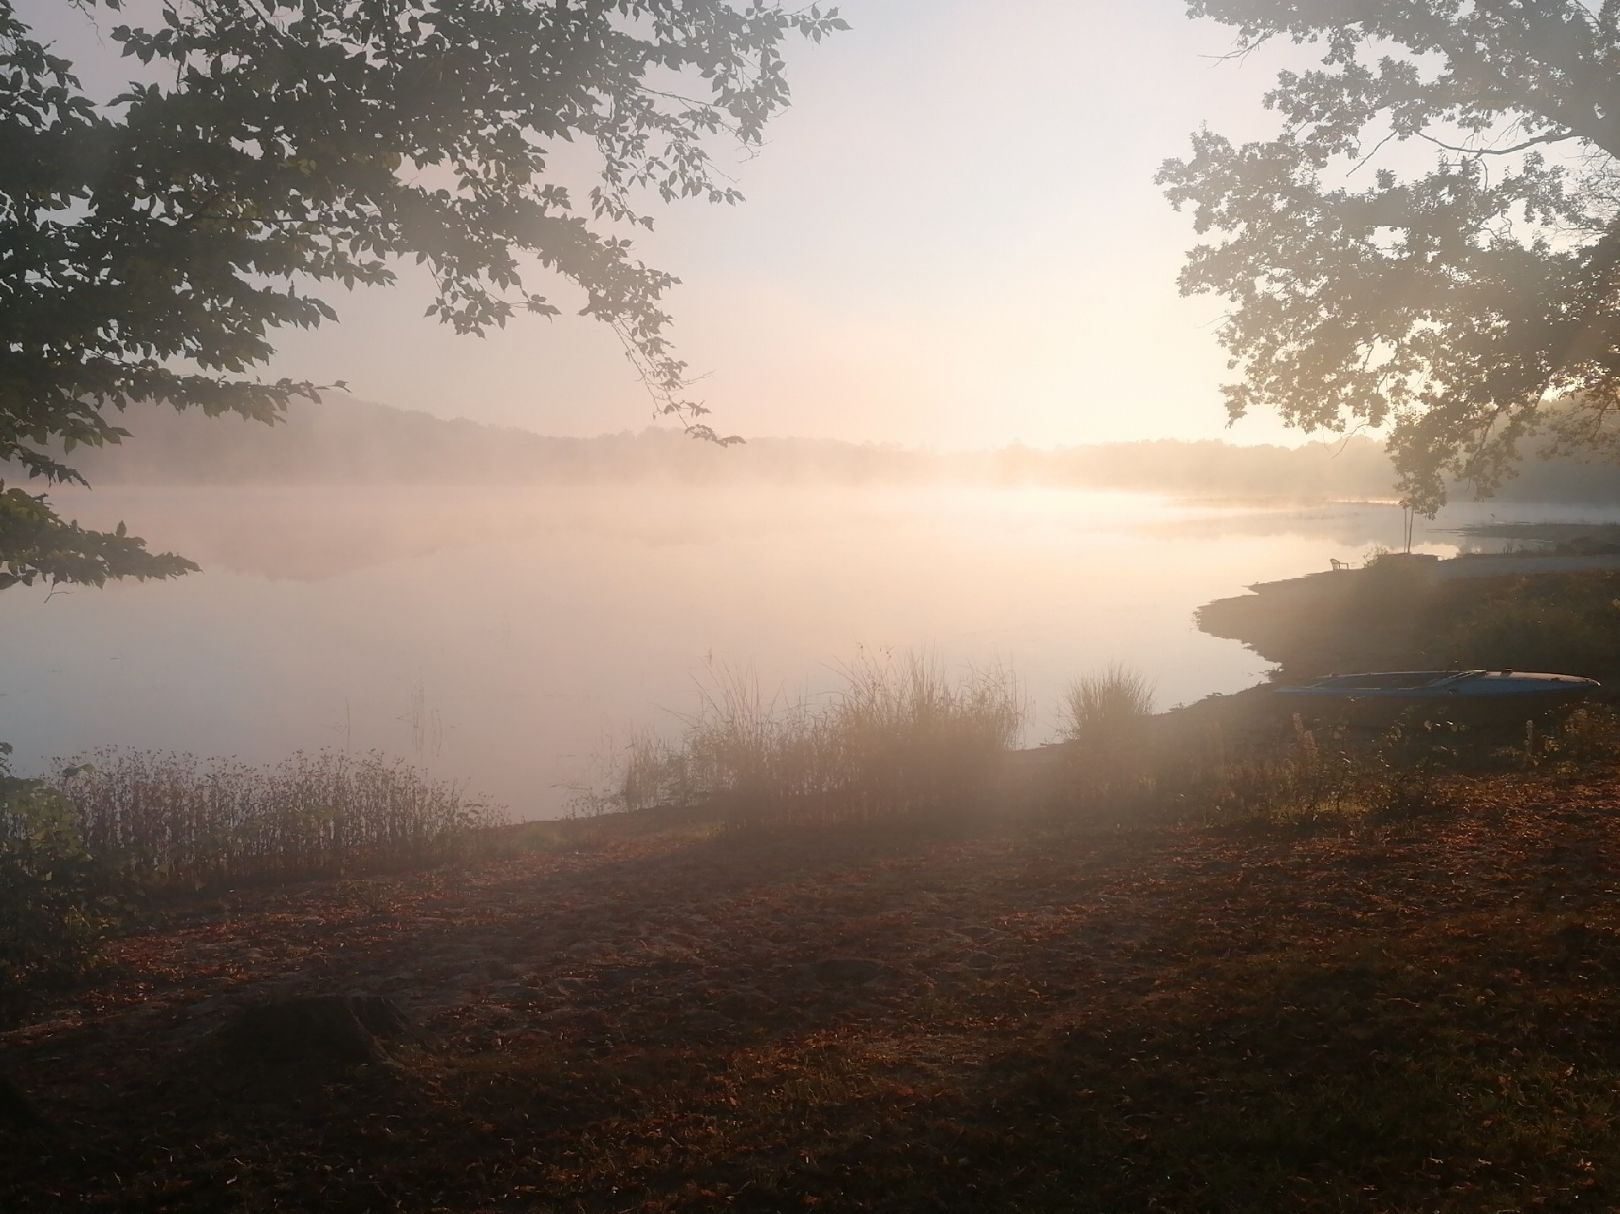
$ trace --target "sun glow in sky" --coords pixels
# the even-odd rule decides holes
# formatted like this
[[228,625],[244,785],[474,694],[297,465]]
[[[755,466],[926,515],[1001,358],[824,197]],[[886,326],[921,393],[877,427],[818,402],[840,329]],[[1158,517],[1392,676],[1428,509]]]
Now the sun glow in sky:
[[[1218,389],[1227,372],[1215,336],[1221,301],[1179,299],[1174,279],[1192,235],[1189,219],[1170,210],[1151,178],[1163,158],[1182,153],[1200,122],[1238,137],[1270,129],[1259,99],[1273,78],[1274,61],[1216,62],[1233,45],[1230,30],[1188,20],[1180,0],[848,0],[840,7],[854,29],[826,43],[789,48],[794,107],[775,120],[759,155],[717,148],[748,200],[735,210],[694,203],[656,210],[658,230],[636,238],[645,259],[685,280],[669,299],[681,353],[704,380],[697,390],[723,432],[871,440],[940,447],[1065,444],[1167,436],[1272,442],[1290,433],[1268,418],[1250,418],[1228,431]],[[273,374],[348,381],[358,396],[445,415],[579,436],[642,427],[652,408],[605,327],[570,314],[549,322],[524,318],[486,339],[459,338],[421,315],[431,295],[426,277],[402,266],[399,287],[331,297],[343,323],[285,337]],[[53,36],[97,92],[134,74],[103,33],[99,41],[85,16],[56,0],[19,0],[19,14]]]

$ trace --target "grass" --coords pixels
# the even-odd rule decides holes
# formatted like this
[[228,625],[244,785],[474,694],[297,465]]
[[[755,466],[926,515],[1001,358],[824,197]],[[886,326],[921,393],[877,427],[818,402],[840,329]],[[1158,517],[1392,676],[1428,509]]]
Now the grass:
[[1022,730],[1025,710],[1016,679],[1005,669],[970,670],[953,679],[931,658],[915,655],[903,658],[862,658],[841,668],[842,688],[817,702],[766,697],[750,672],[715,666],[700,687],[699,706],[673,744],[643,732],[631,740],[614,793],[586,800],[588,810],[631,810],[660,805],[712,804],[733,825],[755,825],[792,820],[849,821],[950,812],[981,803]]
[[1429,806],[1439,795],[1421,764],[1406,768],[1390,760],[1391,749],[1399,745],[1398,734],[1358,746],[1330,736],[1326,738],[1296,723],[1292,733],[1279,743],[1253,749],[1191,775],[1191,790],[1177,789],[1183,801],[1197,806],[1194,816],[1211,825],[1252,824],[1279,827],[1356,823],[1365,819],[1390,816],[1403,807]]
[[468,799],[458,786],[377,754],[302,753],[271,767],[178,754],[108,749],[68,765],[52,780],[12,777],[6,748],[0,746],[0,1021],[14,1017],[48,987],[82,981],[100,963],[108,938],[133,926],[157,899],[323,877],[351,877],[430,866],[509,840],[488,831],[500,818],[490,807]]
[[844,687],[819,703],[767,699],[749,673],[717,667],[701,687],[700,706],[674,741],[641,732],[624,751],[613,791],[581,800],[585,814],[680,809],[732,827],[879,824],[986,817],[1289,828],[1385,821],[1424,813],[1444,800],[1443,777],[1458,772],[1515,771],[1547,762],[1605,761],[1620,752],[1620,722],[1605,708],[1589,708],[1556,725],[1486,730],[1413,719],[1394,721],[1381,732],[1289,717],[1252,693],[1155,716],[1152,684],[1140,673],[1115,665],[1075,681],[1066,694],[1057,742],[1036,750],[1016,751],[1026,713],[1016,680],[1006,670],[970,671],[953,681],[928,659],[864,661],[843,668]]
[[465,796],[460,787],[378,754],[303,753],[270,767],[169,753],[107,749],[65,766],[53,780],[25,779],[10,775],[7,749],[0,746],[0,1024],[18,1016],[47,988],[81,982],[101,963],[109,938],[130,929],[160,900],[312,878],[354,877],[424,867],[517,843],[511,836],[490,832],[500,815]]
[[76,760],[52,784],[72,806],[80,839],[90,856],[125,873],[145,889],[214,890],[249,884],[380,872],[435,863],[460,855],[476,832],[499,821],[494,809],[469,798],[459,786],[377,753],[357,754],[332,750],[296,754],[278,765],[258,766],[231,759],[200,759],[191,755],[110,748]]

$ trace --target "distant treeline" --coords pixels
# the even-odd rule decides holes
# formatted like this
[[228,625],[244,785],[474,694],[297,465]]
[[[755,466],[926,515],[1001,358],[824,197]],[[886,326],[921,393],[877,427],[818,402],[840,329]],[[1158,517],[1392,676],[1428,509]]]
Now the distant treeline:
[[[116,447],[74,450],[71,461],[95,484],[235,485],[446,484],[553,485],[668,481],[692,483],[910,484],[935,482],[1086,487],[1167,492],[1194,496],[1374,499],[1392,497],[1393,472],[1380,443],[1364,437],[1292,447],[1167,440],[1079,446],[1052,450],[1015,446],[984,452],[942,453],[896,446],[793,438],[761,438],[724,450],[664,427],[589,438],[552,437],[334,396],[319,404],[301,401],[277,427],[144,405],[130,407],[121,422],[134,435]],[[1509,500],[1620,501],[1620,466],[1562,460],[1530,462],[1498,496]],[[0,464],[0,478],[20,481],[20,471]]]

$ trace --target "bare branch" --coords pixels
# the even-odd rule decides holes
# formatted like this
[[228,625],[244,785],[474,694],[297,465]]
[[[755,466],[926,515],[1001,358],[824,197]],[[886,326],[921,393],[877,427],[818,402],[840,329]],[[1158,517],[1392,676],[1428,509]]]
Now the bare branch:
[[1567,141],[1579,137],[1573,132],[1549,132],[1508,147],[1500,148],[1490,148],[1472,147],[1450,144],[1426,133],[1419,131],[1419,137],[1445,150],[1465,155],[1477,157],[1489,155],[1508,155],[1523,151],[1535,146]]

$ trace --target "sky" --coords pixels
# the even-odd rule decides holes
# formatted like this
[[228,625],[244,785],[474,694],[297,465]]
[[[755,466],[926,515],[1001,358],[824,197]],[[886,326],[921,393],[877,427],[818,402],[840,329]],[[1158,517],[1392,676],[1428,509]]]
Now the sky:
[[[1226,365],[1215,335],[1221,301],[1179,298],[1175,275],[1194,234],[1152,182],[1161,160],[1183,152],[1200,123],[1240,138],[1272,129],[1260,102],[1277,64],[1260,56],[1222,62],[1232,31],[1186,18],[1182,0],[848,0],[839,7],[853,29],[826,42],[788,48],[793,105],[772,123],[765,147],[751,156],[723,143],[716,151],[748,199],[736,209],[691,202],[657,210],[658,230],[636,239],[643,258],[684,280],[669,298],[680,353],[703,379],[697,390],[721,432],[886,442],[945,449],[1022,443],[1039,446],[1168,437],[1260,442],[1302,437],[1261,416],[1228,429],[1219,391]],[[286,333],[271,374],[349,383],[355,395],[432,413],[573,436],[638,429],[652,421],[652,405],[607,329],[583,317],[523,318],[485,339],[460,337],[421,315],[432,296],[426,277],[404,266],[395,288],[329,295],[342,320],[313,333]],[[135,74],[79,12],[58,0],[18,0],[19,14],[51,37],[97,93]]]

